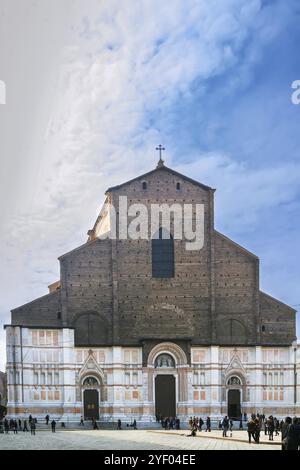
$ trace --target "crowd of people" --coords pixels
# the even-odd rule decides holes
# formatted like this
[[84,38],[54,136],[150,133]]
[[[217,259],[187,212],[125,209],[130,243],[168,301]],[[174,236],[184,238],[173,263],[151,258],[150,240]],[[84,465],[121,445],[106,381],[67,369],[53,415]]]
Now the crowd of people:
[[156,421],[161,423],[163,429],[168,430],[172,429],[179,430],[180,428],[180,419],[176,417],[164,417],[160,416],[159,418],[157,415],[156,420]]
[[[30,414],[27,421],[27,419],[20,420],[22,419],[12,419],[14,418],[8,419],[6,416],[0,423],[0,433],[10,434],[8,432],[13,432],[14,434],[18,434],[18,432],[30,432],[32,436],[36,434],[37,424],[37,419]],[[56,430],[56,421],[53,419],[51,422],[51,428],[53,434]],[[48,414],[45,418],[46,424],[48,427],[50,418]],[[65,427],[64,423],[61,423],[62,427]]]
[[[267,417],[263,414],[252,414],[248,420],[246,413],[239,420],[238,429],[243,430],[243,419],[247,429],[249,445],[252,443],[259,444],[262,432],[267,437],[269,441],[273,441],[275,436],[281,435],[282,450],[300,450],[300,418],[294,417],[295,418],[286,417],[285,420],[280,420],[271,415]],[[8,434],[10,432],[17,434],[20,432],[29,432],[35,436],[37,425],[37,419],[31,415],[27,419],[9,419],[6,417],[0,421],[0,433]],[[200,417],[193,416],[189,420],[190,436],[196,436],[197,432],[211,432],[212,428],[211,418],[208,415],[204,420]],[[156,421],[161,423],[162,428],[166,430],[180,430],[180,419],[177,417],[167,417],[157,416]],[[234,426],[234,421],[226,415],[219,420],[218,427],[222,432],[222,437],[231,437]],[[45,419],[46,426],[51,425],[52,434],[56,432],[56,427],[57,423],[54,419],[50,420],[50,416],[46,414]],[[98,429],[97,421],[93,418],[92,423],[92,429]],[[131,424],[126,427],[132,427],[137,430],[137,423],[135,419]],[[118,430],[122,430],[122,424],[119,418],[117,425]],[[84,420],[82,416],[80,420],[80,425],[84,427]],[[65,429],[65,424],[61,421],[61,427]]]
[[[274,441],[274,434],[277,436],[281,435],[282,450],[300,450],[300,419],[296,417],[294,418],[286,417],[286,419],[280,421],[275,417],[271,415],[267,417],[263,414],[252,414],[249,420],[247,419],[247,415],[244,414],[244,420],[246,424],[248,435],[249,444],[254,443],[259,444],[260,440],[260,436],[263,431],[270,441]],[[201,432],[203,427],[205,428],[205,432],[211,432],[211,419],[208,415],[204,421],[201,417],[190,417],[189,421],[189,425],[191,433],[190,436],[196,436],[197,432]],[[219,421],[218,426],[219,430],[222,430],[222,437],[228,437],[228,431],[231,437],[235,421],[226,415]],[[243,431],[243,420],[242,417],[240,418],[238,428]]]

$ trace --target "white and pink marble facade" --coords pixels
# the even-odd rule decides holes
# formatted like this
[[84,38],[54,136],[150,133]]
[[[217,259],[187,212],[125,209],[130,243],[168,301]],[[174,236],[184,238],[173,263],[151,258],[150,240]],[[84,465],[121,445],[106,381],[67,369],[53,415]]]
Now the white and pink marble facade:
[[[159,374],[172,374],[175,378],[177,415],[184,420],[191,415],[218,417],[227,413],[227,393],[232,387],[240,390],[242,412],[260,412],[282,416],[300,414],[300,345],[295,344],[289,347],[226,347],[216,346],[191,348],[191,364],[189,364],[184,352],[175,344],[166,342],[160,343],[150,352],[146,366],[142,362],[142,348],[117,346],[96,348],[74,348],[74,331],[70,329],[34,329],[15,326],[7,326],[7,356],[8,412],[9,416],[22,416],[30,414],[40,417],[49,414],[70,419],[78,419],[83,413],[83,402],[84,380],[88,377],[94,377],[98,384],[100,421],[115,421],[119,418],[129,421],[135,419],[146,422],[155,421],[155,377]],[[155,368],[155,358],[162,353],[169,353],[174,359],[175,367]],[[229,384],[232,380],[239,383]]]

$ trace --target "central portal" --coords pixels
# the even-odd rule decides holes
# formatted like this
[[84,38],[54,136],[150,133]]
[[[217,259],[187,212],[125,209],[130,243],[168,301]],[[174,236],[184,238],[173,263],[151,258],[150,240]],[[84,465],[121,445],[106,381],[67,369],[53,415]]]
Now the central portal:
[[86,389],[88,390],[84,390],[83,394],[84,402],[84,419],[89,420],[96,419],[94,420],[99,420],[99,398],[98,391],[94,389]]
[[228,391],[228,414],[229,418],[238,419],[240,419],[241,413],[241,405],[240,394],[240,390],[236,389],[231,389],[229,390]]
[[155,413],[158,418],[163,417],[163,418],[176,416],[176,402],[175,381],[175,377],[172,375],[165,375],[161,374],[156,376],[155,381]]

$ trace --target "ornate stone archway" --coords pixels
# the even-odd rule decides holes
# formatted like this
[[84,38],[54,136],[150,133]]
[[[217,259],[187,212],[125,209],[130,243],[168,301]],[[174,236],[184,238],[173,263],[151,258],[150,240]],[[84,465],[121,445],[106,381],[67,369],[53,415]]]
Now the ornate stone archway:
[[[176,407],[176,415],[186,414],[184,407],[188,397],[188,379],[187,374],[189,367],[186,354],[177,344],[170,342],[162,342],[153,347],[148,356],[147,363],[148,389],[148,396],[149,400],[152,404],[152,409],[155,410],[155,382],[157,377],[162,376],[173,376],[175,381]],[[158,362],[159,357],[168,357],[173,360]]]

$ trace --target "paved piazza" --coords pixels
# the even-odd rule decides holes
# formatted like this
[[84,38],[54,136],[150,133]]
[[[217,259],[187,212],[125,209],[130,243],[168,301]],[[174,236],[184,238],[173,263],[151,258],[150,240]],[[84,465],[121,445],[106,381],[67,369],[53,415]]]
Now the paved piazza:
[[[53,435],[50,430],[37,431],[36,436],[32,436],[28,433],[19,432],[16,436],[10,431],[9,435],[0,434],[0,449],[12,450],[36,450],[40,449],[63,450],[165,450],[273,450],[281,450],[281,445],[269,445],[268,443],[254,444],[249,445],[247,442],[237,442],[228,437],[227,440],[220,439],[221,435],[218,431],[213,432],[211,437],[186,437],[189,431],[171,432],[167,431],[125,430],[120,431],[110,430],[101,430],[97,431],[89,430],[72,430],[58,431]],[[235,432],[233,438],[234,439],[246,440],[246,432]]]

